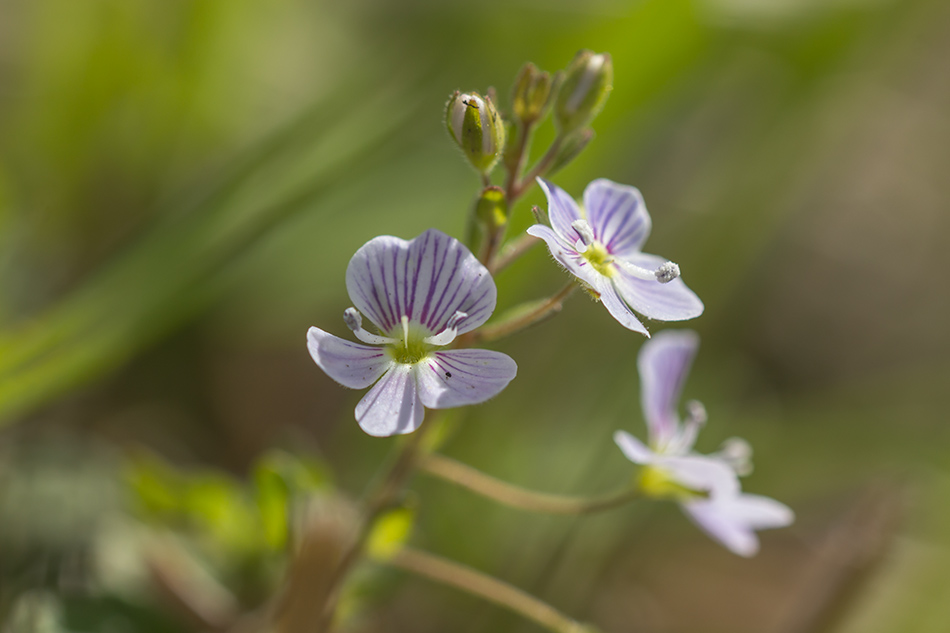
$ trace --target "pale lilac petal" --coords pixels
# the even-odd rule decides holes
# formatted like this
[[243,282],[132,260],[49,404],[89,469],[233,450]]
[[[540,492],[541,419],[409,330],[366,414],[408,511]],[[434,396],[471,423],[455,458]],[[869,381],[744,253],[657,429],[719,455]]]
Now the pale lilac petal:
[[598,179],[590,183],[585,190],[583,197],[586,213],[597,240],[604,244],[608,252],[614,255],[625,256],[639,251],[649,235],[651,228],[651,221],[640,192],[636,187],[618,184],[606,179]]
[[696,524],[712,538],[720,543],[732,552],[743,557],[752,557],[759,551],[759,541],[753,529],[742,523],[736,521],[724,511],[722,505],[712,500],[703,500],[686,503],[682,505],[683,510]]
[[[646,317],[662,321],[677,321],[695,318],[703,313],[704,306],[701,300],[686,285],[680,277],[667,283],[661,283],[655,280],[641,280],[615,266],[615,274],[611,279],[625,301],[632,309]],[[626,261],[652,271],[668,261],[658,256],[639,253],[624,257]]]
[[435,229],[430,229],[411,241],[388,236],[374,238],[358,250],[351,260],[346,273],[347,289],[355,307],[388,335],[399,325],[403,316],[408,316],[410,323],[422,325],[432,335],[442,332],[457,311],[467,313],[467,317],[458,324],[458,332],[463,333],[478,327],[490,317],[496,302],[496,287],[488,271],[461,242]]
[[511,358],[502,353],[488,350],[474,349],[464,349],[435,352],[415,367],[419,388],[419,396],[425,407],[435,409],[448,408],[481,403],[493,397],[503,390],[517,373],[517,366]]
[[650,336],[648,330],[630,309],[618,293],[612,282],[608,279],[602,277],[595,289],[600,295],[601,301],[611,315],[622,325],[627,329],[641,333],[648,337]]
[[641,386],[641,402],[651,441],[656,446],[664,446],[678,434],[679,422],[677,408],[682,388],[699,345],[699,337],[695,332],[684,330],[667,330],[659,333],[654,338],[643,345],[639,353],[637,362]]
[[570,245],[564,242],[551,228],[541,224],[528,227],[527,234],[543,239],[546,243],[553,257],[572,274],[585,283],[595,289],[602,284],[604,277],[593,268],[587,260]]
[[671,478],[681,485],[692,490],[709,493],[711,497],[722,498],[738,495],[740,490],[740,484],[737,476],[728,464],[716,459],[700,455],[660,457],[653,463],[667,472]]
[[575,221],[583,218],[579,207],[572,197],[566,192],[549,181],[538,178],[538,183],[545,194],[548,202],[548,214],[550,225],[561,238],[572,245],[581,237],[571,225]]
[[614,441],[629,460],[636,464],[644,465],[652,463],[657,457],[651,450],[638,439],[625,431],[617,431],[614,435]]
[[728,501],[727,510],[730,516],[756,530],[785,527],[794,523],[794,512],[784,504],[768,497],[751,494],[742,494]]
[[346,387],[357,389],[365,388],[377,381],[393,363],[382,348],[363,345],[342,339],[315,327],[311,327],[308,332],[307,341],[309,351],[315,362],[335,381]]
[[412,365],[393,363],[390,369],[362,399],[356,406],[356,418],[363,430],[370,435],[382,437],[413,432],[421,423],[424,416],[423,406],[419,399],[417,387]]

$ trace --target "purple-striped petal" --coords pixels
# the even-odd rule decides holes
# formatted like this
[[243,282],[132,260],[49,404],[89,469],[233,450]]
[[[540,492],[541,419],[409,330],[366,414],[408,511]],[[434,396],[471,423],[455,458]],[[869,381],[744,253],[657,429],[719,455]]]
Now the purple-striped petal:
[[517,373],[517,366],[511,358],[502,353],[488,350],[474,349],[436,351],[416,367],[419,387],[419,397],[426,407],[436,409],[447,408],[481,403],[493,397],[503,390]]
[[547,180],[538,178],[538,183],[545,194],[548,202],[548,215],[551,226],[560,237],[571,245],[575,243],[581,237],[571,225],[574,221],[584,218],[575,200],[566,192]]
[[604,244],[608,252],[616,256],[624,256],[638,252],[649,235],[651,228],[651,221],[640,192],[636,187],[618,184],[606,179],[599,179],[591,182],[586,188],[583,197],[587,217],[597,240]]
[[527,229],[529,235],[543,239],[546,243],[553,257],[572,274],[595,290],[602,284],[603,276],[595,270],[586,259],[554,232],[551,228],[541,224],[532,226]]
[[354,305],[384,333],[389,334],[400,324],[402,316],[407,316],[411,323],[421,325],[434,335],[442,332],[457,310],[466,313],[467,317],[459,323],[458,332],[463,333],[478,327],[490,317],[496,302],[496,289],[493,279],[486,269],[461,242],[435,229],[430,229],[409,242],[389,235],[374,238],[358,250],[351,260],[346,273],[347,290]]
[[361,400],[357,405],[355,411],[357,420],[364,431],[370,435],[381,437],[409,433],[417,429],[424,417],[424,410],[419,398],[417,385],[412,365],[393,363],[389,370]]
[[382,348],[363,345],[342,339],[315,327],[310,327],[307,337],[308,349],[316,364],[335,381],[346,387],[357,389],[366,388],[378,380],[393,362]]
[[[649,318],[664,321],[677,321],[695,318],[702,314],[704,305],[694,292],[688,288],[680,277],[667,283],[661,283],[655,280],[644,280],[636,278],[619,267],[614,267],[615,273],[611,279],[626,303],[637,312]],[[655,255],[638,253],[622,258],[632,264],[652,271],[668,261]]]
[[664,446],[679,433],[679,419],[677,408],[681,392],[699,345],[699,337],[695,332],[684,330],[665,330],[643,345],[639,353],[637,362],[641,386],[641,402],[651,442],[653,446]]
[[647,329],[626,304],[617,291],[610,279],[602,277],[595,289],[600,295],[601,301],[610,314],[622,325],[627,329],[641,333],[648,337],[650,336]]

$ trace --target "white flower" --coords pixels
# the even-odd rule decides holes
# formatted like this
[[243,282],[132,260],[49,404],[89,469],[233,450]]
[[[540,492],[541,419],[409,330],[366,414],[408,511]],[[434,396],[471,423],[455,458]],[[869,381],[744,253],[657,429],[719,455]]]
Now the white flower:
[[[480,403],[500,393],[516,375],[517,366],[509,356],[495,351],[472,349],[441,350],[460,334],[473,330],[490,318],[496,303],[496,287],[490,274],[462,243],[432,228],[409,242],[392,236],[378,236],[360,248],[352,258],[346,272],[347,289],[355,307],[345,310],[344,322],[365,345],[346,341],[313,326],[308,332],[308,348],[315,362],[334,380],[346,387],[360,389],[375,385],[356,406],[356,418],[363,430],[373,436],[387,436],[412,432],[422,423],[425,408],[441,409]],[[362,313],[375,325],[378,334],[362,328]]]

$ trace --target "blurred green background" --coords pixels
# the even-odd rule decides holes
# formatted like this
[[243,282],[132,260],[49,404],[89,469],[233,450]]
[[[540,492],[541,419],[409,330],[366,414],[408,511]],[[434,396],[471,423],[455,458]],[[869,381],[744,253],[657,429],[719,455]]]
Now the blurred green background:
[[[446,135],[441,112],[451,91],[497,88],[503,99],[523,61],[557,71],[582,47],[612,53],[616,80],[590,148],[553,180],[577,196],[595,176],[639,186],[655,221],[647,250],[676,260],[707,311],[694,323],[704,342],[685,393],[704,402],[711,418],[697,448],[709,452],[733,434],[753,443],[756,468],[745,489],[778,498],[797,510],[795,527],[763,535],[763,551],[752,561],[736,558],[703,536],[669,504],[646,504],[583,519],[526,515],[420,476],[413,485],[419,518],[411,542],[497,575],[612,633],[944,632],[950,627],[950,462],[945,396],[950,379],[950,213],[950,5],[942,0],[690,0],[503,2],[239,0],[0,0],[0,591],[0,631],[100,632],[208,630],[167,590],[180,580],[226,631],[235,616],[254,613],[277,588],[286,557],[284,502],[299,490],[359,494],[395,442],[365,437],[352,418],[360,394],[336,386],[309,359],[303,337],[311,324],[344,335],[345,267],[356,248],[380,233],[409,238],[432,226],[460,237],[479,182]],[[519,377],[500,397],[460,415],[444,452],[504,479],[548,491],[577,494],[611,489],[631,471],[610,437],[618,427],[643,435],[634,357],[642,340],[622,329],[597,305],[575,296],[559,317],[497,345],[519,362]],[[399,573],[366,568],[348,595],[345,628],[354,631],[538,631],[535,626],[464,595]],[[541,247],[498,277],[500,308],[555,292],[565,279]],[[528,226],[536,191],[515,209],[515,230]]]

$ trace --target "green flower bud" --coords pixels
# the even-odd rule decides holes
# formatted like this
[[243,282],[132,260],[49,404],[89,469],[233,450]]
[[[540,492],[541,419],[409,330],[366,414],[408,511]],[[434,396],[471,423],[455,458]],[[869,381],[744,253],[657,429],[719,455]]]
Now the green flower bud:
[[475,213],[480,224],[488,230],[496,230],[506,224],[508,220],[507,200],[504,191],[500,187],[494,186],[489,186],[483,190],[476,204]]
[[523,66],[515,82],[512,93],[512,109],[516,117],[525,123],[532,123],[544,117],[550,102],[552,81],[549,73],[540,71],[530,61]]
[[456,91],[448,101],[446,115],[446,123],[450,134],[458,144],[474,167],[479,171],[488,174],[502,153],[505,139],[505,129],[503,121],[489,98],[483,98],[476,93],[460,93]]
[[582,50],[576,56],[568,68],[558,93],[555,105],[555,113],[557,122],[562,134],[567,134],[587,126],[602,108],[612,87],[612,62],[609,54],[595,54],[588,50]]

